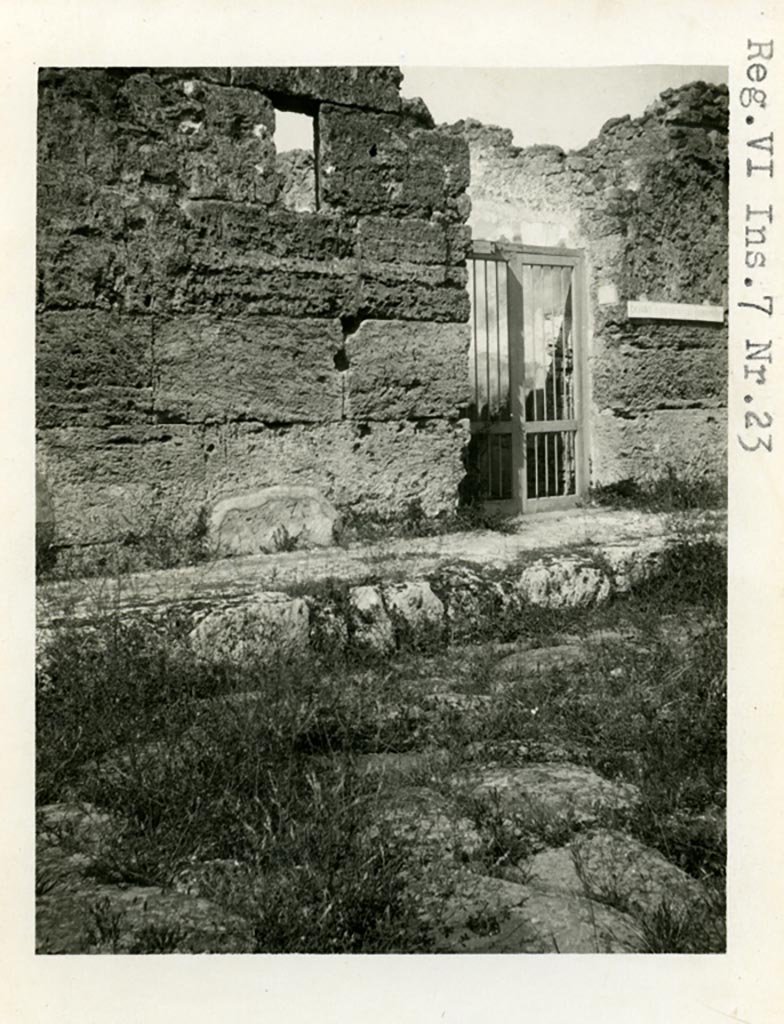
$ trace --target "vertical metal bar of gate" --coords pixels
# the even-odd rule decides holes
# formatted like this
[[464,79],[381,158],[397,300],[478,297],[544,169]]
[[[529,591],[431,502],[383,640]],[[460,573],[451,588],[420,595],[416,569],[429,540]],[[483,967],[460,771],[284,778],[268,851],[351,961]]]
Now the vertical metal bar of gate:
[[511,438],[512,492],[518,508],[522,509],[526,492],[526,461],[524,447],[524,437],[520,428],[525,418],[524,361],[524,338],[523,265],[519,257],[509,256],[507,260],[507,307],[510,410],[513,426]]
[[[483,261],[483,283],[482,292],[484,307],[484,324],[483,341],[484,365],[486,389],[485,395],[486,407],[486,414],[485,419],[489,423],[491,419],[491,393],[489,347],[489,307],[487,281],[487,261]],[[490,499],[494,498],[492,464],[492,434],[488,433],[486,459],[488,483],[488,495]]]
[[[558,357],[559,341],[563,323],[562,296],[562,268],[558,267],[553,270],[553,311],[552,336],[550,360],[552,383],[553,416],[556,420],[560,419],[557,400],[558,384],[558,378],[561,368]],[[559,448],[560,438],[555,437],[553,447],[553,491],[556,496],[561,495],[560,481]]]
[[[502,412],[502,378],[501,371],[500,338],[501,311],[499,297],[499,264],[497,260],[494,264],[494,293],[496,356],[496,389],[498,413],[500,418]],[[502,438],[497,436],[496,441],[497,447],[499,496],[503,496],[505,492],[504,486]]]

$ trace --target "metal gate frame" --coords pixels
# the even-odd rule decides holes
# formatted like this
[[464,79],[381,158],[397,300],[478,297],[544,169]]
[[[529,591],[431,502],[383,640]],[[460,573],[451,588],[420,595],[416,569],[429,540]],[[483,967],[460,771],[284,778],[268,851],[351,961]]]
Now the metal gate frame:
[[[579,250],[531,246],[518,243],[475,241],[472,248],[472,257],[479,260],[505,263],[507,267],[507,286],[508,354],[511,400],[511,420],[488,424],[472,421],[472,433],[512,433],[513,495],[511,499],[485,499],[483,503],[488,510],[504,513],[529,513],[573,507],[588,491],[587,398],[586,349],[587,327],[587,304],[584,253]],[[523,266],[564,266],[573,268],[572,327],[574,332],[575,416],[573,421],[538,421],[528,424],[525,417],[524,367],[524,317]],[[528,496],[526,456],[526,437],[528,433],[556,432],[560,430],[575,432],[575,494],[536,498]]]

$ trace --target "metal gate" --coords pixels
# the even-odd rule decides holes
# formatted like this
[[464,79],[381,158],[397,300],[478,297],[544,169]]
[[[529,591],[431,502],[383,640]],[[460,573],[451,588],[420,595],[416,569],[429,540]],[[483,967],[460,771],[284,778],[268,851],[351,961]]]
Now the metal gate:
[[476,243],[468,267],[472,314],[470,359],[472,436],[469,451],[468,478],[473,497],[502,511],[535,511],[572,505],[585,489],[582,381],[583,339],[581,253],[569,250],[551,250],[498,243]]

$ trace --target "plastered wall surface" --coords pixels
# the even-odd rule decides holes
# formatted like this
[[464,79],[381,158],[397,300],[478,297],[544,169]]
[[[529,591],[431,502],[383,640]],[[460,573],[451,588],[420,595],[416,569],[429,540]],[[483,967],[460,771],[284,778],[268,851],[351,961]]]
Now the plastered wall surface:
[[[225,497],[277,484],[314,485],[337,505],[387,513],[417,498],[431,515],[455,505],[468,426],[462,412],[467,402],[468,297],[466,290],[468,144],[453,133],[436,129],[423,103],[400,98],[398,69],[382,68],[74,69],[42,71],[39,83],[37,354],[38,463],[53,503],[60,543],[98,542],[146,529],[157,516],[184,526]],[[316,168],[303,156],[278,158],[274,140],[276,107],[312,116],[317,136]]]
[[474,239],[582,249],[585,255],[587,302],[588,434],[592,484],[660,477],[670,468],[682,477],[723,477],[726,457],[727,329],[723,324],[661,320],[631,320],[627,315],[627,301],[643,298],[657,302],[727,305],[727,157],[728,97],[726,87],[697,84],[666,92],[637,120],[626,117],[610,121],[587,147],[571,154],[553,146],[514,147],[510,131],[465,120],[451,129],[468,140],[471,148],[470,222]]

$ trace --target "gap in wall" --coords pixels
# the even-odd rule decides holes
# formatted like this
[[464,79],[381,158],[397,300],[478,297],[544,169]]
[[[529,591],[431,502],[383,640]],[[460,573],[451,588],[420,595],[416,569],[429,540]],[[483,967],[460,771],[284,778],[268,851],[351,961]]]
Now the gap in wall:
[[280,201],[287,208],[297,212],[314,212],[318,209],[317,120],[315,113],[280,109],[276,106],[274,139],[277,153],[276,164],[280,182]]

